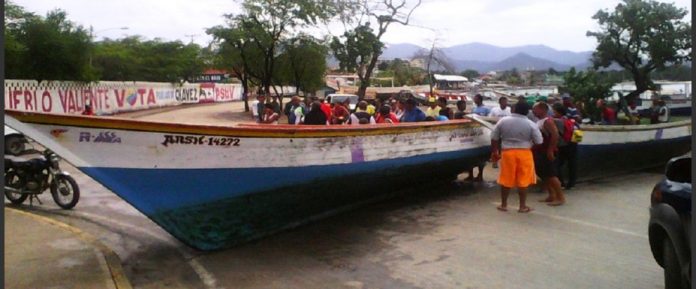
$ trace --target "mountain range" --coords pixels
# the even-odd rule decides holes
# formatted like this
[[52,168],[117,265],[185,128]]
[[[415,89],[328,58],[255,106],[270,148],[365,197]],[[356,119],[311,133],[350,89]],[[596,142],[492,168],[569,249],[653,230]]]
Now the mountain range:
[[[559,50],[543,45],[530,45],[510,47],[503,47],[482,43],[473,42],[439,49],[450,59],[452,65],[459,71],[471,69],[483,72],[494,70],[508,70],[514,68],[521,70],[546,70],[550,68],[560,71],[564,71],[574,67],[580,69],[589,68],[592,51],[575,52]],[[419,51],[427,49],[413,44],[404,43],[400,44],[388,44],[380,58],[386,60],[398,58],[405,59],[410,59]]]

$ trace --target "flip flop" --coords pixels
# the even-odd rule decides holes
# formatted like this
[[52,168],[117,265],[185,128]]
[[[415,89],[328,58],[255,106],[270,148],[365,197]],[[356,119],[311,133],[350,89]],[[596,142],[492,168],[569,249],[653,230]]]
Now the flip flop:
[[508,211],[506,207],[499,206],[495,207],[497,208],[497,210],[501,211],[506,212]]
[[519,208],[518,213],[528,213],[534,210],[533,208],[529,207],[525,207],[520,209]]
[[548,203],[553,202],[553,200],[548,198],[544,198],[546,199],[541,199],[537,201],[540,202],[544,202]]
[[551,202],[546,204],[549,206],[560,206],[566,203],[564,202]]

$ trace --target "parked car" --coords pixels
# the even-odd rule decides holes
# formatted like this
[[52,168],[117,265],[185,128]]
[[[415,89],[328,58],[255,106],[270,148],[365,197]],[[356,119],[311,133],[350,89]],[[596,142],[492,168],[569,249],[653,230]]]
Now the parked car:
[[343,103],[346,99],[350,99],[349,108],[352,111],[354,111],[357,104],[360,98],[356,95],[350,94],[331,94],[327,96],[327,98],[331,98],[330,104],[341,103]]
[[692,194],[691,173],[691,155],[671,159],[667,164],[664,178],[654,186],[651,196],[651,201],[649,227],[649,241],[652,253],[657,263],[664,268],[664,280],[666,289],[691,288],[691,254],[692,246],[690,241],[691,225],[691,198]]

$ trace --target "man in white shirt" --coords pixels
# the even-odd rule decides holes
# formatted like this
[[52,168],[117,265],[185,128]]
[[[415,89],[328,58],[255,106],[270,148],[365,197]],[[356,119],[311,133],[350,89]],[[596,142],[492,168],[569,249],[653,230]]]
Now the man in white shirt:
[[659,107],[660,105],[658,112],[659,116],[658,117],[658,121],[661,123],[669,122],[670,118],[670,111],[668,107],[666,106],[666,102],[662,99],[658,101]]
[[[265,96],[261,95],[257,95],[256,99],[253,101],[251,103],[252,118],[257,122],[261,122],[261,116],[259,116],[263,114],[263,109],[259,110],[259,106],[261,106],[262,107],[265,103]],[[260,105],[258,104],[261,103]]]
[[499,107],[495,107],[491,109],[489,116],[501,118],[505,116],[510,116],[511,114],[511,109],[508,105],[508,99],[503,96],[499,98]]

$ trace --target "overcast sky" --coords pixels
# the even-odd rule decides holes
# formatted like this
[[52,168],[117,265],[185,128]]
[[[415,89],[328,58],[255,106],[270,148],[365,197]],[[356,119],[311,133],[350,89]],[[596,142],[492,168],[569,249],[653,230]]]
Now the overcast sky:
[[[413,13],[412,26],[393,25],[382,40],[388,43],[414,43],[428,48],[434,40],[442,47],[473,42],[481,42],[505,47],[532,44],[543,44],[557,49],[575,51],[593,50],[596,45],[595,39],[584,36],[588,30],[596,30],[598,26],[591,17],[600,9],[612,9],[621,1],[615,0],[423,0],[423,4]],[[240,12],[238,2],[234,0],[125,0],[114,1],[94,0],[12,0],[17,4],[24,7],[29,11],[44,15],[47,11],[57,8],[67,11],[69,19],[87,27],[92,26],[97,37],[119,38],[128,35],[140,35],[150,39],[157,37],[167,40],[179,39],[187,42],[192,40],[205,46],[212,38],[205,34],[205,28],[225,23],[222,14]],[[675,0],[670,2],[688,10],[687,22],[691,19],[691,0]],[[343,33],[332,26],[321,30],[337,35]],[[125,26],[128,30],[111,29]]]

